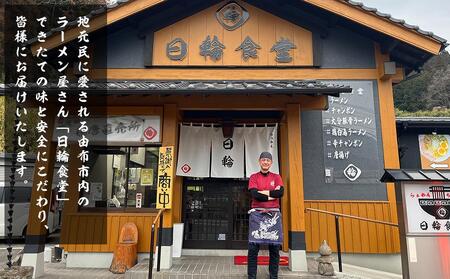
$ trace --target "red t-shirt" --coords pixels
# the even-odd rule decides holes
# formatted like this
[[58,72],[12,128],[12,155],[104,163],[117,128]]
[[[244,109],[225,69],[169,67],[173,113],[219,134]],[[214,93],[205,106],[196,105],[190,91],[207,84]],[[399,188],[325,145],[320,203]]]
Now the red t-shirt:
[[[266,190],[273,191],[278,186],[284,186],[280,175],[270,172],[266,175],[264,175],[260,172],[256,172],[250,176],[248,189],[257,189],[258,191],[262,191]],[[264,202],[253,199],[252,200],[251,208],[278,208],[280,207],[279,203],[279,199],[276,199],[268,201],[264,201]]]

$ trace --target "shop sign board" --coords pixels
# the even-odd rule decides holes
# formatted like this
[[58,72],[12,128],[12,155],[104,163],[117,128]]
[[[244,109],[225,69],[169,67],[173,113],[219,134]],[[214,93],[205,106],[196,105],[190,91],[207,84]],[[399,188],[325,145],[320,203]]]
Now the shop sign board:
[[450,235],[450,183],[437,183],[435,182],[431,184],[417,183],[403,183],[402,188],[405,211],[406,230],[407,234],[443,235]]
[[[111,145],[136,144],[157,143],[161,141],[161,121],[160,116],[136,116],[112,116],[105,118],[98,117],[86,118],[87,133],[83,133],[88,138],[91,143],[99,144],[101,143]],[[65,140],[61,137],[67,136],[66,141],[75,141],[80,139],[80,120],[77,118],[62,118],[56,119],[54,136],[53,140],[58,141]]]
[[174,146],[164,146],[159,149],[158,175],[157,188],[157,193],[156,208],[161,209],[161,208],[170,209],[172,208],[172,193],[173,189],[174,169]]

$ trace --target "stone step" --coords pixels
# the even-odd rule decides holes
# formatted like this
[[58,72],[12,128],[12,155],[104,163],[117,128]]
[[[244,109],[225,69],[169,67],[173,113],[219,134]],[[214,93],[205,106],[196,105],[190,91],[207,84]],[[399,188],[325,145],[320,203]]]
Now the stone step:
[[[171,269],[158,272],[154,268],[153,275],[153,279],[205,279],[209,278],[213,279],[220,278],[242,279],[247,278],[247,265],[234,265],[233,261],[233,257],[183,257],[180,259],[174,259],[173,265]],[[307,279],[332,278],[345,278],[342,276],[323,277],[316,273],[302,272],[293,272],[284,266],[280,266],[279,273],[279,278],[303,278]],[[148,279],[148,259],[140,262],[125,273],[125,279]],[[268,266],[258,266],[258,278],[269,278]]]

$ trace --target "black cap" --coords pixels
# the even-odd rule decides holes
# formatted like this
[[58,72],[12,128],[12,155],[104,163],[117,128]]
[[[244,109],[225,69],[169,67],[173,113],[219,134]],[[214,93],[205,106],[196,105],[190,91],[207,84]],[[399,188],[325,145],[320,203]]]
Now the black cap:
[[266,152],[262,152],[260,155],[259,159],[263,159],[264,158],[272,160],[272,156],[271,153],[264,151]]

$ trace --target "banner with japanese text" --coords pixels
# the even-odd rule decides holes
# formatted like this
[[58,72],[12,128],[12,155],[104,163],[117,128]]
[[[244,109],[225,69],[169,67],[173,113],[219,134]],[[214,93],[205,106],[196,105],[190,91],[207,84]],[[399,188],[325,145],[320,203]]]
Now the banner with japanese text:
[[[106,71],[99,71],[95,79],[89,74],[94,61],[106,61],[107,42],[94,39],[95,36],[103,37],[105,31],[98,30],[94,36],[90,31],[92,27],[90,11],[106,9],[106,5],[91,5],[77,1],[76,5],[64,0],[57,4],[46,1],[28,1],[24,3],[12,3],[18,1],[2,1],[4,8],[2,19],[4,33],[1,40],[4,62],[2,66],[3,79],[0,91],[4,92],[5,128],[0,136],[4,138],[5,148],[5,167],[2,175],[5,179],[4,184],[3,203],[10,208],[2,217],[5,221],[3,234],[9,238],[23,235],[24,227],[33,235],[32,240],[25,245],[31,252],[23,257],[23,262],[33,263],[33,258],[45,245],[45,233],[52,233],[61,228],[61,244],[106,244],[107,230],[96,231],[95,237],[87,238],[81,234],[76,238],[67,238],[70,222],[61,227],[61,216],[64,205],[70,204],[79,210],[94,208],[100,223],[105,223],[109,205],[115,194],[111,190],[110,163],[113,155],[100,154],[93,151],[97,142],[107,142],[107,136],[99,131],[108,126],[106,122],[108,103]],[[95,116],[104,117],[95,122],[96,130],[91,122],[95,107]],[[20,210],[12,205],[22,203],[27,205],[26,210]],[[104,26],[107,19],[96,18],[95,23]],[[94,232],[93,226],[86,224],[82,230]],[[64,125],[66,119],[73,119],[70,127]],[[30,2],[41,2],[36,6]],[[49,46],[50,41],[57,42]],[[13,255],[7,255],[10,261]],[[40,276],[39,268],[36,277]]]
[[157,187],[157,193],[156,208],[160,209],[163,208],[169,209],[172,208],[172,193],[173,189],[174,167],[174,146],[167,146],[165,147],[160,147],[159,152],[158,174]]
[[211,171],[211,177],[224,178],[244,178],[244,143],[243,128],[234,128],[233,138],[225,138],[223,135],[222,128],[214,128],[212,136],[212,148]]
[[212,127],[191,126],[183,125],[180,128],[179,150],[177,166],[176,175],[180,176],[195,177],[210,177],[210,171],[211,137],[213,131]]
[[180,135],[178,161],[176,175],[180,176],[195,177],[237,178],[249,177],[252,174],[259,171],[259,156],[263,151],[267,151],[271,153],[273,158],[272,172],[279,173],[278,150],[278,125],[259,127],[255,126],[247,127],[235,127],[232,139],[223,137],[222,128],[217,128],[197,126],[188,126],[182,125],[180,131]]
[[250,175],[260,170],[259,161],[259,157],[262,152],[266,151],[272,153],[272,158],[273,164],[270,171],[274,173],[279,173],[278,152],[278,138],[277,134],[278,126],[266,127],[246,127],[242,128],[244,132],[245,146],[245,155],[246,177],[250,177]]

